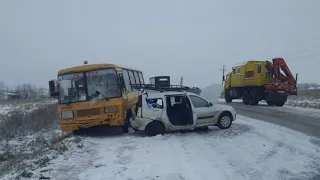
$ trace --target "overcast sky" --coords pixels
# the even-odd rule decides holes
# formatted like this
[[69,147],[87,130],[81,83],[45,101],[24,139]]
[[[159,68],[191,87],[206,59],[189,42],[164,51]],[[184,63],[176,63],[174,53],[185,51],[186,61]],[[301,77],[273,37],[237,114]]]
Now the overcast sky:
[[319,69],[320,61],[320,0],[271,0],[267,1],[247,0],[222,0],[218,1],[212,0],[195,1],[187,0],[130,0],[124,1],[112,0],[95,0],[91,1],[75,0],[56,0],[52,1],[34,0],[0,0],[0,80],[4,81],[11,86],[18,83],[33,83],[39,86],[48,87],[48,80],[55,78],[59,69],[82,64],[85,59],[92,63],[113,63],[123,65],[143,70],[146,80],[155,75],[170,75],[177,84],[180,76],[184,76],[186,85],[203,87],[215,83],[221,83],[221,68],[224,63],[229,72],[233,64],[249,60],[270,60],[275,57],[283,56],[294,74],[298,72],[300,82],[320,82],[320,73]]

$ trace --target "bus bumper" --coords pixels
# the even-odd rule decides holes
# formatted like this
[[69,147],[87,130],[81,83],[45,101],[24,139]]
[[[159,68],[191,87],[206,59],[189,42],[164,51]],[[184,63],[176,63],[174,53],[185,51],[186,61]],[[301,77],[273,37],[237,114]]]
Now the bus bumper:
[[65,125],[60,125],[60,128],[62,132],[67,132],[76,130],[80,129],[78,125],[76,124],[63,124]]

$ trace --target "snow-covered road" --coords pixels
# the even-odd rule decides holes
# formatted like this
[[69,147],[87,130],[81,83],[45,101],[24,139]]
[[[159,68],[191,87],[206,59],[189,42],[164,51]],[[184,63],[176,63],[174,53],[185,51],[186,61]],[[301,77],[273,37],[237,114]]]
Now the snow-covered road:
[[67,180],[90,179],[117,180],[202,180],[217,179],[222,180],[226,179],[249,180],[268,179],[272,180],[281,179],[310,179],[320,174],[320,140],[312,138],[302,134],[276,125],[240,116],[230,129],[220,130],[214,127],[206,132],[193,132],[175,133],[152,137],[147,137],[142,133],[131,133],[118,136],[98,137],[83,137],[83,147],[71,149],[51,162],[47,167],[33,171],[34,178],[38,179],[41,175],[52,179]]

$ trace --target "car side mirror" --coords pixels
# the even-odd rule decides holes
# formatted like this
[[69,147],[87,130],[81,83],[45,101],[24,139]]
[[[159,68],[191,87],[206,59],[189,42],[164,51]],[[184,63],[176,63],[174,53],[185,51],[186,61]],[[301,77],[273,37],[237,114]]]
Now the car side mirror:
[[213,103],[211,102],[209,102],[209,106],[213,106]]

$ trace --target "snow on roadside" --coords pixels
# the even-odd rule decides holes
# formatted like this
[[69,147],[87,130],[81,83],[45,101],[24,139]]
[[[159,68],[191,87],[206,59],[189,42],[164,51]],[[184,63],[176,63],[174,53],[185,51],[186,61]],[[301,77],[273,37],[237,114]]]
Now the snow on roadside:
[[304,97],[300,97],[298,98],[288,99],[286,105],[297,107],[309,108],[320,109],[320,99],[313,99]]
[[[320,116],[320,109],[313,108],[309,107],[293,106],[289,104],[285,104],[282,108],[281,106],[281,110],[286,111],[298,113],[308,113],[308,115],[316,116]],[[235,99],[231,102],[240,103],[242,103],[242,100],[240,99]],[[260,105],[266,105],[268,104],[264,101],[260,101],[259,104]],[[220,98],[218,101],[220,103],[226,103],[225,100]],[[268,108],[273,108],[271,107],[265,107]]]
[[[311,142],[310,137],[286,128],[265,122],[239,116],[230,129],[222,130],[213,127],[207,132],[194,132],[172,133],[161,136],[147,137],[140,133],[132,133],[115,136],[99,137],[91,136],[83,139],[83,147],[68,151],[50,162],[47,166],[33,171],[32,178],[37,179],[42,176],[57,179],[84,179],[88,180],[93,179],[137,180],[152,179],[156,180],[175,179],[180,180],[235,179],[239,180],[244,179],[308,179],[320,174],[320,146]],[[9,175],[3,179],[10,179]]]

